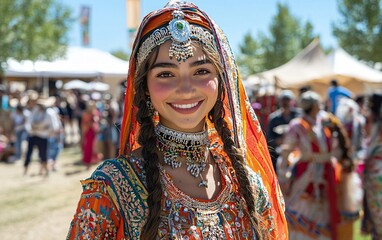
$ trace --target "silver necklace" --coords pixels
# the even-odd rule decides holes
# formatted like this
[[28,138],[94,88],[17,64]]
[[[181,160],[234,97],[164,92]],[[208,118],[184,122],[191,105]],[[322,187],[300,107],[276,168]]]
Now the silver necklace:
[[181,157],[186,159],[187,170],[190,174],[196,178],[200,176],[201,180],[202,179],[198,186],[201,187],[208,187],[208,183],[206,179],[205,181],[200,173],[204,172],[207,164],[208,154],[209,154],[208,147],[209,143],[208,138],[208,132],[204,131],[195,133],[189,133],[177,131],[166,127],[160,124],[158,124],[155,129],[157,140],[156,144],[158,149],[164,154],[164,162],[168,165],[173,168],[178,168],[182,166],[182,162],[177,159]]

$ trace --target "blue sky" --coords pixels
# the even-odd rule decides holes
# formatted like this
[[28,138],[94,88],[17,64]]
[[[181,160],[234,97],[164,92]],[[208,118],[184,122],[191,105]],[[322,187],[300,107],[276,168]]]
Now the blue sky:
[[[308,20],[313,24],[315,33],[320,35],[322,44],[326,47],[330,46],[337,47],[337,43],[332,34],[332,24],[340,19],[336,0],[226,0],[194,0],[193,2],[201,9],[208,13],[211,17],[223,30],[226,34],[230,42],[233,49],[234,53],[238,54],[238,46],[242,42],[244,34],[250,32],[254,37],[260,32],[267,34],[271,20],[275,16],[278,2],[287,4],[293,16],[297,17],[304,22]],[[91,8],[90,26],[90,47],[96,48],[106,51],[120,50],[128,51],[129,47],[128,36],[126,24],[125,0],[60,0],[60,2],[70,7],[73,11],[74,16],[79,16],[81,6],[88,6]],[[141,19],[149,12],[165,5],[167,0],[141,0]],[[77,20],[70,31],[69,36],[71,46],[81,46],[81,39],[80,24]]]

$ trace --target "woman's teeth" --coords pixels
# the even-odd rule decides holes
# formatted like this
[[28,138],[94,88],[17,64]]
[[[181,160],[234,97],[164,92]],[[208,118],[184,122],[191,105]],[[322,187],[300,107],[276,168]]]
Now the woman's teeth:
[[192,108],[196,106],[197,106],[198,102],[194,103],[188,104],[171,104],[173,107],[183,109],[187,109]]

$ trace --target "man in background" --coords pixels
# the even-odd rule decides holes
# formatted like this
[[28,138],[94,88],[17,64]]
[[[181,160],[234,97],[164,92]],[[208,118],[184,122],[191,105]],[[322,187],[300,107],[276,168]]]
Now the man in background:
[[287,128],[290,121],[295,118],[299,116],[299,112],[294,106],[293,102],[295,98],[293,92],[289,90],[283,90],[280,94],[278,98],[279,109],[272,113],[269,118],[269,123],[267,129],[267,140],[270,147],[270,152],[272,160],[273,165],[276,172],[277,172],[277,161],[279,154],[279,148],[282,143],[283,139],[283,135]]
[[329,107],[329,111],[334,114],[335,114],[338,103],[340,99],[340,98],[344,97],[348,98],[352,98],[352,92],[345,88],[346,87],[339,86],[337,81],[338,80],[334,79],[332,80],[331,81],[331,86],[328,90],[327,94],[329,102],[328,101]]

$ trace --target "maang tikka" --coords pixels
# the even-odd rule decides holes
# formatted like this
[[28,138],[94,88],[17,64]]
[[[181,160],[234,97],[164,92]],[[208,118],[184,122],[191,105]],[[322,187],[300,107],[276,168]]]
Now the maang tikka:
[[191,36],[190,26],[188,22],[184,20],[184,13],[180,11],[175,11],[172,13],[174,17],[169,23],[169,29],[173,40],[171,46],[169,50],[169,57],[171,58],[175,57],[177,61],[185,60],[193,56],[193,50],[191,45],[191,41],[190,34]]
[[202,43],[204,46],[212,51],[217,51],[214,36],[205,28],[195,24],[191,24],[184,19],[185,15],[181,10],[174,10],[172,13],[173,18],[168,25],[158,28],[149,35],[143,42],[139,48],[137,55],[137,66],[140,66],[149,55],[155,47],[162,44],[168,40],[173,40],[169,50],[169,57],[177,59],[177,61],[184,61],[193,56],[193,49],[191,44],[192,40],[196,40]]

